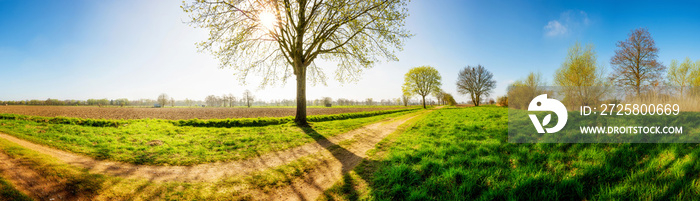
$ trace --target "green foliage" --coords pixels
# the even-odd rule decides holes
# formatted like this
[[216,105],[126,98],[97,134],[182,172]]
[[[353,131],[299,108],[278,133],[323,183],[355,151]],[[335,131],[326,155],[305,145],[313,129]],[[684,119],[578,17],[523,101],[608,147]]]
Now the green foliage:
[[33,116],[13,114],[0,114],[0,119],[9,120],[30,121],[39,123],[60,124],[78,125],[82,126],[103,127],[116,127],[138,120],[117,120],[95,119],[84,119],[80,118],[60,117],[49,117]]
[[700,173],[700,145],[694,144],[522,144],[507,142],[508,112],[506,108],[496,107],[476,107],[460,109],[445,109],[434,111],[397,138],[391,147],[386,148],[387,154],[369,179],[372,198],[378,200],[695,200],[700,199],[700,189],[697,185]]
[[700,86],[700,60],[696,63],[692,62],[688,56],[679,66],[678,60],[673,59],[669,67],[667,77],[670,85],[676,86],[680,86],[680,97],[683,97],[684,89],[689,86]]
[[507,107],[508,105],[508,97],[506,96],[501,96],[497,98],[497,102],[499,106],[502,106]]
[[409,70],[405,75],[404,83],[402,87],[404,94],[410,93],[419,95],[423,97],[423,105],[425,109],[425,96],[435,92],[439,92],[441,84],[441,77],[438,71],[434,68],[430,66],[421,66],[419,67],[415,67]]
[[510,99],[508,103],[510,107],[516,108],[520,109],[527,108],[530,100],[544,92],[546,83],[543,79],[540,72],[530,72],[527,77],[526,77],[521,80],[517,80],[508,87],[507,91],[507,95]]
[[569,49],[566,59],[559,69],[555,72],[554,79],[554,85],[559,86],[564,90],[564,97],[563,102],[568,105],[596,105],[600,103],[603,95],[609,91],[609,85],[604,77],[605,73],[602,67],[598,67],[596,53],[592,44],[587,45],[583,47],[578,42]]

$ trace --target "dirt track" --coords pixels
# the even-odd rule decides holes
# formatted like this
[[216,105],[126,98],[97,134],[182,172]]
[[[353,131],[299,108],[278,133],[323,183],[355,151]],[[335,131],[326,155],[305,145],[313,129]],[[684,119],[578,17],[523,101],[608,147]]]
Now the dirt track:
[[[154,181],[168,181],[201,182],[213,181],[221,177],[246,174],[285,164],[305,156],[313,155],[317,158],[321,158],[321,163],[305,176],[295,180],[292,184],[267,193],[251,191],[255,198],[266,200],[303,200],[314,199],[341,178],[343,174],[352,169],[364,158],[367,151],[374,148],[375,144],[396,130],[398,126],[415,117],[419,113],[414,113],[399,119],[389,119],[376,123],[330,138],[317,137],[315,142],[283,151],[270,153],[259,157],[240,161],[204,164],[192,166],[156,166],[136,165],[117,162],[96,160],[89,157],[63,151],[26,141],[0,132],[0,138],[8,140],[26,148],[54,157],[68,164],[88,169],[92,173],[105,174],[128,178],[142,178]],[[32,194],[45,194],[41,191],[31,190],[31,183],[41,183],[39,177],[31,176],[16,176],[8,178],[20,188]],[[12,162],[2,162],[3,175],[19,175],[26,171]],[[338,146],[343,141],[353,142],[348,145]],[[17,183],[16,178],[25,181]],[[8,157],[1,154],[0,157]],[[33,177],[36,181],[31,181]]]

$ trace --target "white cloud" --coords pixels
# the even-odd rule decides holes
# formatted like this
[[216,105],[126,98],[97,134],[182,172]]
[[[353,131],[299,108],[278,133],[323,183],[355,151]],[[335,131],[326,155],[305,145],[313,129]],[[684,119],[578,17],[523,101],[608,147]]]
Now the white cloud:
[[570,10],[561,13],[559,19],[554,20],[550,20],[544,27],[544,34],[549,37],[565,36],[566,35],[577,32],[590,25],[591,23],[587,13],[583,11],[574,11]]
[[549,36],[554,36],[563,35],[567,33],[567,28],[558,21],[556,20],[551,20],[553,21],[549,21],[548,23],[544,28],[546,31],[546,35]]

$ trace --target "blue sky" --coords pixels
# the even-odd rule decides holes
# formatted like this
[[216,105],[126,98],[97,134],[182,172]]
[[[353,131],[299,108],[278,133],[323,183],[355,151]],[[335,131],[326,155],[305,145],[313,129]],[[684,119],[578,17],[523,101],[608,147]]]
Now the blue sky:
[[[219,69],[214,57],[205,53],[198,53],[194,44],[207,38],[206,30],[196,29],[182,23],[187,18],[180,8],[180,1],[155,0],[151,1],[124,0],[120,1],[48,1],[28,0],[20,1],[0,0],[0,100],[47,99],[127,98],[131,99],[146,98],[155,99],[159,93],[166,93],[177,99],[202,99],[209,94],[220,95],[228,92],[238,96],[246,89],[251,89],[259,99],[295,99],[293,79],[283,86],[258,87],[260,77],[252,76],[247,79],[247,85],[242,85],[230,69]],[[399,97],[403,76],[411,67],[426,65],[435,66],[442,75],[444,90],[455,95],[458,101],[468,101],[468,96],[458,94],[455,85],[458,71],[468,65],[482,64],[493,73],[498,85],[493,96],[504,94],[508,84],[532,71],[541,72],[546,80],[551,81],[553,73],[564,60],[567,48],[576,42],[595,44],[599,64],[610,71],[610,59],[614,53],[616,42],[625,39],[632,29],[647,26],[659,49],[659,61],[668,65],[672,59],[700,59],[700,2],[616,1],[612,3],[604,1],[438,1],[415,0],[409,4],[410,16],[407,20],[407,27],[415,36],[407,41],[403,51],[398,54],[399,62],[381,63],[366,71],[359,82],[342,84],[332,79],[335,66],[329,63],[320,63],[330,79],[327,85],[310,86],[306,97],[314,99],[326,96],[362,100],[366,98],[386,99]]]

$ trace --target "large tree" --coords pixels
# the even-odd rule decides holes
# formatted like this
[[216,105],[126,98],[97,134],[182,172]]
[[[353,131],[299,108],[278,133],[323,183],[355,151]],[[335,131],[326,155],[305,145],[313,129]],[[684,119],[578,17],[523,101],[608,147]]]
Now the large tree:
[[428,66],[421,66],[419,67],[415,67],[409,70],[409,72],[405,74],[405,76],[403,88],[412,94],[416,94],[422,96],[422,103],[424,108],[426,109],[425,96],[429,95],[440,90],[441,82],[441,77],[439,73],[435,68]]
[[404,26],[404,21],[408,15],[406,4],[407,0],[368,1],[364,0],[264,0],[256,1],[234,0],[198,0],[191,3],[184,3],[183,10],[192,14],[192,24],[199,27],[209,29],[209,39],[199,44],[201,50],[211,52],[220,60],[221,68],[230,67],[236,70],[242,82],[249,73],[256,72],[263,76],[262,86],[280,81],[284,84],[291,75],[296,76],[297,96],[297,108],[295,122],[300,125],[306,125],[306,81],[325,83],[325,74],[314,64],[317,58],[337,62],[336,78],[340,81],[355,81],[363,69],[370,67],[381,59],[396,60],[395,51],[402,49],[404,39],[411,36]]
[[457,85],[457,89],[460,94],[470,94],[472,101],[475,106],[479,106],[482,100],[482,97],[488,97],[496,86],[496,82],[493,78],[493,74],[487,70],[481,65],[477,65],[476,67],[467,66],[459,72],[458,77]]
[[639,28],[632,31],[629,35],[628,39],[617,43],[618,48],[610,61],[614,71],[610,78],[619,86],[629,87],[639,96],[643,87],[645,86],[659,84],[662,78],[665,67],[657,61],[659,49],[655,46],[655,42],[646,28]]
[[570,103],[569,105],[597,105],[598,103],[608,91],[608,85],[604,79],[604,72],[603,68],[598,66],[596,53],[592,44],[587,45],[584,47],[578,42],[569,48],[567,56],[560,68],[556,70],[554,77],[554,85],[560,86],[563,91],[565,96],[564,101]]

